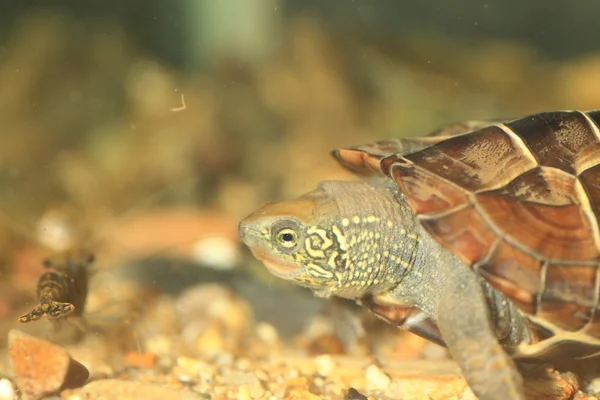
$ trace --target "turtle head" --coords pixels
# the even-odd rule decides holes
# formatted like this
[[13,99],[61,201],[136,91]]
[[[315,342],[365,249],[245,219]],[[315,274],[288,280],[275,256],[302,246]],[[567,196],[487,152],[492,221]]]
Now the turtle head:
[[343,246],[333,232],[338,212],[335,201],[327,197],[322,188],[318,189],[294,200],[267,203],[243,220],[239,226],[241,238],[250,249],[255,257],[261,261],[273,275],[313,289],[326,289],[335,284],[338,279],[336,273],[343,254]]
[[[395,286],[398,269],[394,253],[402,252],[402,240],[395,231],[396,224],[390,219],[399,217],[397,210],[399,206],[390,190],[363,182],[328,181],[322,183],[313,191],[293,200],[267,203],[240,222],[239,230],[242,240],[273,275],[312,289],[318,296],[327,297],[334,295],[349,298],[357,298],[366,293]],[[393,243],[395,237],[401,241]],[[396,230],[405,232],[405,228]]]

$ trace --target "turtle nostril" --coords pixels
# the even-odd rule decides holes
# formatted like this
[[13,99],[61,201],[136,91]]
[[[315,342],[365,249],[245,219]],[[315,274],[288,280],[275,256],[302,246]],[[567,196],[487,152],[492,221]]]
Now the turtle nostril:
[[242,222],[238,225],[238,229],[239,235],[241,239],[245,244],[246,240],[246,227],[242,220]]
[[247,244],[248,243],[249,235],[250,235],[252,230],[246,220],[242,220],[238,226],[238,229],[239,235],[242,241]]

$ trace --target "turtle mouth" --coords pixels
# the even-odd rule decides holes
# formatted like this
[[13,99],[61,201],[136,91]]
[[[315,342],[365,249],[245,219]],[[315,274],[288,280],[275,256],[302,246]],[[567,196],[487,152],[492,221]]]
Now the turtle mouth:
[[275,276],[283,279],[290,280],[294,279],[301,272],[302,268],[294,264],[289,263],[282,260],[277,260],[269,251],[259,247],[255,248],[251,248],[253,255],[264,264],[268,271]]
[[270,273],[280,278],[288,280],[292,280],[298,275],[300,267],[294,267],[280,264],[271,262],[266,260],[261,260]]

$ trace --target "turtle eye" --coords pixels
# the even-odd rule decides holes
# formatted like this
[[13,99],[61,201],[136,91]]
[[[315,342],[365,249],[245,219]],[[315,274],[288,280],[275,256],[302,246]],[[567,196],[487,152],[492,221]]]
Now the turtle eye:
[[271,226],[272,240],[279,250],[286,253],[294,253],[300,249],[302,241],[302,232],[303,232],[301,224],[295,220],[289,219],[282,220],[278,220]]
[[281,228],[276,234],[277,243],[282,247],[286,249],[292,249],[298,245],[298,235],[296,231],[290,228]]

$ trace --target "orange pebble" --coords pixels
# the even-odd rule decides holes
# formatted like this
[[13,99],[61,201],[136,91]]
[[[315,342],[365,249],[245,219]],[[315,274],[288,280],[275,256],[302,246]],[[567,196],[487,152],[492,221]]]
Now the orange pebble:
[[154,353],[145,352],[141,353],[136,351],[131,351],[126,354],[125,361],[127,366],[134,367],[143,367],[147,368],[155,365],[157,361],[157,355]]

